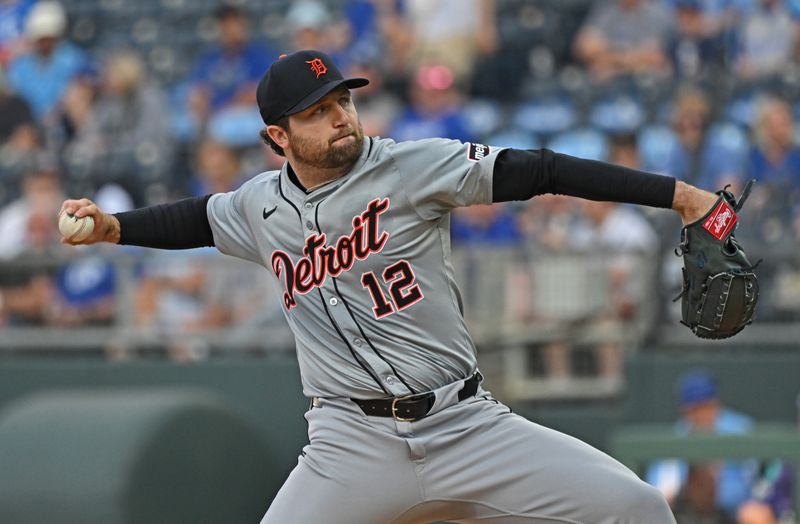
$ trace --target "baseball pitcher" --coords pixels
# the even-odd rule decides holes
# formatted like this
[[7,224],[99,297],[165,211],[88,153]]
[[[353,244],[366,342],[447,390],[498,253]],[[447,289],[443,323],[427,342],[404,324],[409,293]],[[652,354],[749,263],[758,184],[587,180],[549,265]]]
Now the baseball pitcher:
[[364,136],[349,90],[368,84],[364,78],[344,79],[328,55],[309,49],[280,58],[268,69],[257,89],[258,108],[266,126],[261,134],[267,144],[287,159],[281,170],[259,174],[235,191],[110,215],[86,199],[64,201],[62,211],[95,218],[95,231],[82,244],[105,242],[174,249],[214,246],[224,253],[263,265],[281,286],[283,311],[294,334],[304,392],[311,400],[307,418],[309,441],[295,467],[264,516],[262,524],[311,523],[342,524],[421,523],[436,521],[499,523],[674,523],[663,496],[613,459],[582,442],[516,416],[482,387],[474,346],[463,319],[461,299],[450,261],[449,214],[455,207],[527,199],[546,192],[675,209],[687,224],[705,217],[719,197],[670,178],[541,150],[525,151],[440,139],[403,142]]

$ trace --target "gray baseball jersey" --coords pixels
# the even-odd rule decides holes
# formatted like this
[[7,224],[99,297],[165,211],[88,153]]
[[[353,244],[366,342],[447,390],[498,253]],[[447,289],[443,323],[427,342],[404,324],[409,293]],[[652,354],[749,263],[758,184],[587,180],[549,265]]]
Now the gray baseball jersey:
[[[269,269],[282,288],[282,306],[295,336],[305,395],[315,397],[308,413],[309,443],[262,520],[262,524],[325,522],[331,524],[424,523],[438,520],[491,523],[675,524],[662,496],[616,461],[583,443],[514,415],[480,387],[475,395],[459,401],[459,393],[476,368],[476,354],[462,317],[461,302],[450,263],[449,211],[455,207],[491,203],[493,171],[499,148],[439,139],[397,143],[390,140],[366,138],[361,156],[348,174],[306,193],[291,181],[288,169],[260,174],[233,193],[213,195],[206,206],[216,246],[225,253],[259,263]],[[367,415],[352,399],[366,399],[433,391],[435,400],[426,416],[417,420]]]
[[214,195],[208,203],[208,214],[216,245],[222,252],[261,264],[271,271],[283,289],[283,309],[294,336],[306,396],[368,398],[427,391],[470,375],[476,368],[475,350],[462,317],[461,302],[450,262],[449,211],[455,207],[491,203],[492,168],[499,149],[441,139],[397,143],[387,139],[365,138],[362,155],[348,174],[306,194],[288,178],[287,169],[260,174],[234,192]]

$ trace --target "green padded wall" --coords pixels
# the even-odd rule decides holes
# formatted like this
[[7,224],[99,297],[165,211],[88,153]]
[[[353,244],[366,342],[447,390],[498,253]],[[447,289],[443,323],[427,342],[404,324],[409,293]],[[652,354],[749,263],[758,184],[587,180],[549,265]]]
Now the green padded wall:
[[720,347],[716,350],[687,350],[642,351],[627,358],[626,373],[627,386],[623,398],[603,401],[556,403],[522,403],[512,406],[516,412],[534,421],[574,436],[600,449],[609,451],[609,437],[618,425],[634,423],[672,423],[678,415],[676,407],[675,384],[681,374],[688,369],[698,367],[710,370],[718,378],[720,395],[724,402],[734,408],[748,413],[759,422],[778,422],[792,425],[798,422],[797,396],[800,392],[800,346],[766,351],[754,348],[744,351]]
[[[308,401],[302,395],[297,364],[292,355],[262,359],[236,358],[185,365],[153,360],[116,363],[87,359],[0,359],[0,419],[15,401],[34,393],[71,390],[93,391],[97,394],[134,388],[143,389],[179,386],[201,388],[219,395],[236,415],[249,422],[257,431],[273,465],[268,470],[270,478],[263,491],[266,507],[293,466],[302,447],[307,441],[304,414]],[[675,379],[687,368],[698,366],[709,368],[719,376],[721,395],[732,406],[752,414],[757,420],[793,423],[796,419],[795,397],[800,391],[800,352],[793,348],[782,351],[733,351],[719,347],[718,351],[686,351],[642,352],[631,357],[626,368],[628,385],[624,397],[611,402],[513,405],[515,411],[531,419],[580,438],[602,449],[607,449],[609,435],[619,424],[661,422],[671,422],[675,416],[673,388]],[[0,524],[9,521],[0,517]]]
[[722,346],[715,350],[684,352],[680,351],[636,354],[628,360],[626,371],[627,389],[624,419],[629,423],[672,422],[677,416],[675,388],[680,375],[688,369],[700,367],[712,371],[718,382],[719,396],[725,404],[750,415],[758,421],[796,423],[798,415],[797,397],[800,392],[800,345],[782,350],[762,350],[736,351]]
[[298,366],[293,354],[264,359],[246,358],[217,359],[207,362],[188,364],[178,364],[166,361],[146,360],[118,363],[110,363],[100,359],[70,358],[8,359],[0,361],[0,414],[9,403],[30,394],[55,390],[106,390],[110,388],[134,388],[189,387],[198,388],[218,394],[237,414],[251,423],[259,432],[275,465],[272,471],[274,488],[264,494],[270,501],[280,485],[295,465],[302,447],[307,441],[307,425],[303,417],[309,402],[302,394]]
[[266,493],[273,489],[270,457],[259,432],[215,395],[201,390],[175,389],[67,391],[34,395],[13,403],[0,413],[0,522],[20,524],[34,523],[95,524],[157,524],[258,522],[269,502]]

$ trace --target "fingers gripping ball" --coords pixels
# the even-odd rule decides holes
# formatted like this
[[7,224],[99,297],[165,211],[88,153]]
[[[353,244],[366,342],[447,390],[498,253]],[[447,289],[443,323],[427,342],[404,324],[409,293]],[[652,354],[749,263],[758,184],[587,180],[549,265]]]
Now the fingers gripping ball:
[[61,233],[66,240],[73,242],[79,242],[88,238],[92,233],[94,229],[94,221],[91,216],[81,217],[77,217],[74,215],[63,211],[59,217],[58,227]]

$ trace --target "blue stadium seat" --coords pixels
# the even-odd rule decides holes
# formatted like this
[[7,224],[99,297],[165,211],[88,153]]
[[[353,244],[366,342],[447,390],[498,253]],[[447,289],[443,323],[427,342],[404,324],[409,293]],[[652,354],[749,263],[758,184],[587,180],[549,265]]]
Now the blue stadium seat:
[[762,93],[755,91],[748,91],[735,96],[729,103],[725,111],[725,118],[745,128],[749,128],[753,124],[754,120],[757,102]]
[[540,136],[552,136],[565,131],[575,125],[578,118],[577,109],[569,97],[559,94],[537,96],[521,104],[515,110],[515,114],[512,119],[514,125]]
[[215,140],[233,147],[241,147],[254,146],[261,143],[259,132],[263,126],[259,113],[248,107],[235,107],[214,113],[208,124],[208,135]]
[[476,136],[483,136],[492,133],[502,126],[504,117],[500,104],[495,101],[485,98],[479,99],[470,99],[466,104],[462,113],[469,127]]
[[652,124],[642,127],[638,133],[638,143],[639,155],[642,166],[645,170],[658,173],[668,173],[669,160],[678,146],[678,140],[675,134],[670,127],[660,124]]
[[607,161],[609,153],[609,144],[608,137],[600,131],[592,128],[585,127],[564,132],[558,135],[548,142],[547,147],[557,152],[588,159],[595,160]]
[[151,44],[158,41],[163,32],[163,28],[155,19],[147,17],[142,17],[134,22],[131,29],[131,37],[136,44],[143,45]]
[[589,122],[595,127],[608,133],[617,134],[634,133],[645,122],[646,112],[644,105],[636,97],[622,93],[600,99],[594,103],[589,112]]
[[732,122],[722,121],[711,125],[707,133],[707,138],[705,146],[705,154],[708,165],[714,166],[716,174],[731,174],[744,175],[750,146],[747,134],[739,125]]
[[537,149],[541,147],[541,142],[535,135],[523,129],[514,128],[500,131],[486,137],[485,140],[489,146],[508,147],[518,149]]
[[174,49],[164,46],[157,46],[150,49],[147,57],[147,61],[149,65],[155,73],[162,77],[171,76],[177,73],[176,68],[177,59],[173,50]]

